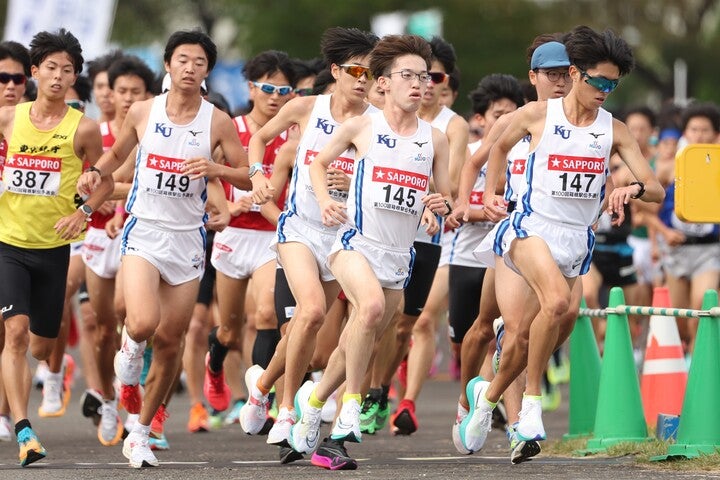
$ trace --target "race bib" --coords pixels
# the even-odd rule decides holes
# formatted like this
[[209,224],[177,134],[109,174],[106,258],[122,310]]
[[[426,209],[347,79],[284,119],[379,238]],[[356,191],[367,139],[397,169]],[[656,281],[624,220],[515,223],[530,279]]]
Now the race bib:
[[375,166],[372,173],[372,181],[370,187],[370,198],[375,208],[390,210],[410,215],[420,216],[423,208],[421,197],[428,191],[429,176],[423,174],[395,169]]
[[[237,187],[233,187],[233,193],[231,201],[235,202],[239,200],[240,198],[253,195],[251,191],[238,189]],[[250,209],[250,212],[261,212],[261,206],[257,204],[253,203]]]
[[548,167],[550,183],[550,196],[561,198],[572,198],[598,200],[603,186],[603,175],[605,171],[605,158],[584,157],[561,155],[550,155],[548,159]]
[[[328,167],[340,170],[350,177],[354,174],[354,170],[355,162],[354,158],[344,157],[341,156],[332,161]],[[348,192],[333,189],[328,191],[329,195],[336,201],[345,202],[348,197]],[[307,149],[304,161],[305,165],[310,165],[317,156],[318,152]],[[313,187],[309,184],[308,188],[311,192]]]
[[5,186],[7,191],[26,195],[57,196],[60,188],[62,162],[60,158],[34,155],[16,154],[6,160],[3,176]]
[[191,182],[190,178],[181,171],[185,163],[182,159],[178,159],[152,154],[148,154],[146,164],[149,173],[146,177],[146,191],[151,194],[169,197],[186,198],[192,197],[193,193],[189,191]]

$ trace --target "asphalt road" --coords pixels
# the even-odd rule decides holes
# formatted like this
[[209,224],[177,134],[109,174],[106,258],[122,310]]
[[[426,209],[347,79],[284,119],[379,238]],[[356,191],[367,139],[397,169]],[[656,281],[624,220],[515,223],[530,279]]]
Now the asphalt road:
[[[0,443],[0,479],[49,479],[58,480],[140,478],[186,480],[237,478],[273,479],[277,478],[310,479],[330,477],[387,479],[444,478],[503,478],[601,479],[614,478],[652,479],[665,478],[718,478],[710,474],[689,474],[638,467],[631,458],[590,457],[586,458],[559,458],[541,454],[532,461],[511,466],[505,433],[499,430],[492,431],[483,452],[470,456],[459,456],[453,447],[450,435],[457,397],[458,382],[436,379],[428,383],[418,403],[419,430],[410,437],[393,437],[387,429],[373,436],[365,435],[362,444],[349,444],[349,453],[359,460],[358,470],[330,472],[311,465],[308,459],[288,465],[279,465],[277,448],[265,444],[265,438],[247,436],[235,425],[204,433],[187,433],[186,426],[189,403],[187,395],[177,395],[169,407],[170,417],[166,424],[166,433],[172,449],[156,454],[161,463],[157,468],[136,470],[129,467],[121,452],[121,445],[106,448],[99,444],[93,424],[81,415],[79,404],[81,385],[77,385],[65,417],[39,420],[36,413],[41,393],[34,389],[31,398],[31,421],[48,453],[47,458],[24,469],[17,465],[17,445],[13,443]],[[544,416],[549,439],[559,439],[567,430],[567,404],[565,396],[562,408]],[[323,432],[329,431],[329,426],[323,426]]]

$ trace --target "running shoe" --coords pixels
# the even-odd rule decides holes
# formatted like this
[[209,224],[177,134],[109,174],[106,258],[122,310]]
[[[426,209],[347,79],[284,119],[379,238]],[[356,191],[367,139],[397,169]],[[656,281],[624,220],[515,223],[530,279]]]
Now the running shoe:
[[519,420],[516,429],[518,439],[522,441],[541,441],[546,439],[546,434],[542,420],[542,401],[540,397],[536,397],[524,396],[522,400],[522,406],[519,415]]
[[64,389],[62,377],[58,378],[56,375],[48,375],[44,382],[42,393],[42,402],[38,409],[38,415],[41,417],[59,417],[64,415],[66,410],[67,405],[70,399],[70,392]]
[[158,434],[155,437],[152,432],[148,439],[149,445],[151,450],[156,451],[164,451],[170,449],[169,443],[164,433]]
[[96,426],[100,423],[101,417],[100,409],[101,409],[103,402],[103,398],[100,392],[93,389],[86,389],[83,393],[80,399],[82,415],[85,417],[92,419],[94,425]]
[[381,397],[379,402],[378,407],[377,413],[375,419],[375,432],[382,430],[388,423],[390,416],[391,407],[387,398],[383,398]]
[[324,438],[316,452],[311,456],[311,464],[330,470],[353,470],[357,469],[357,461],[350,457],[342,442],[335,441],[330,438]]
[[364,399],[360,415],[360,429],[362,433],[374,434],[376,430],[376,419],[379,407],[379,399],[375,398],[368,394]]
[[[321,408],[311,407],[308,402],[311,394],[315,387],[315,384],[309,380],[302,385],[295,396],[295,409],[297,417],[296,423],[291,428],[289,442],[291,447],[296,451],[300,453],[311,453],[317,449],[319,437],[319,431],[321,423]],[[359,413],[359,404],[358,406],[358,415]]]
[[403,390],[407,387],[407,383],[408,361],[406,356],[401,362],[396,372],[397,378],[401,385]]
[[360,429],[360,421],[359,417],[361,409],[360,405],[354,398],[344,402],[339,415],[331,432],[330,439],[337,441],[347,441],[359,443],[362,441],[362,435]]
[[146,344],[146,341],[141,342],[136,350],[131,351],[127,332],[125,327],[122,328],[122,340],[120,349],[116,354],[114,360],[114,366],[115,374],[122,384],[129,385],[138,385],[144,364],[143,356]]
[[332,423],[336,415],[338,406],[337,401],[337,390],[330,395],[325,403],[322,408],[322,415],[321,415],[323,423]]
[[50,372],[48,365],[45,361],[39,361],[34,374],[32,380],[33,385],[38,389],[42,389],[44,385],[44,382]]
[[151,450],[148,437],[138,432],[131,432],[125,439],[123,443],[123,454],[129,461],[130,466],[134,468],[155,467],[159,465],[159,462]]
[[19,447],[19,459],[21,466],[25,467],[45,457],[46,455],[46,450],[41,444],[35,432],[29,427],[24,427],[17,435],[17,439]]
[[489,404],[485,398],[485,393],[490,383],[482,379],[482,377],[476,377],[468,383],[466,389],[467,397],[469,401],[469,410],[470,414],[461,422],[460,429],[460,436],[462,444],[465,448],[472,453],[479,451],[483,446],[488,434],[491,430],[492,420],[492,413],[493,407]]
[[101,409],[101,420],[98,426],[98,438],[101,444],[105,446],[112,446],[118,444],[123,434],[123,424],[117,412],[117,399],[111,400],[104,400]]
[[548,386],[542,385],[542,396],[541,403],[543,411],[553,411],[557,410],[560,406],[562,401],[562,395],[560,389],[555,385],[549,384]]
[[279,458],[281,464],[286,464],[291,463],[304,458],[302,454],[296,451],[287,445],[281,445],[279,451]]
[[272,427],[268,433],[268,437],[266,443],[273,445],[288,445],[288,439],[290,435],[290,428],[295,424],[296,418],[295,411],[287,409],[286,407],[282,407],[279,411],[279,413]]
[[10,422],[9,417],[4,415],[0,415],[0,441],[10,442],[13,438],[13,428]]
[[209,416],[208,420],[209,426],[213,429],[217,429],[222,427],[224,419],[223,412],[219,412],[214,410],[215,409],[210,408],[208,412]]
[[392,431],[393,435],[410,435],[418,429],[418,422],[415,413],[415,407],[414,402],[404,399],[399,404],[396,412],[391,419]]
[[230,410],[225,417],[222,423],[226,425],[239,424],[240,422],[240,413],[243,406],[247,401],[243,399],[239,399],[234,402]]
[[507,425],[506,432],[510,444],[511,454],[510,456],[512,464],[518,464],[528,460],[540,453],[541,447],[537,441],[522,441],[517,438],[516,428],[517,422],[513,425]]
[[259,365],[254,365],[246,370],[245,377],[246,386],[248,393],[248,401],[241,407],[240,414],[240,424],[244,432],[251,435],[259,434],[265,426],[268,415],[268,396],[262,394],[257,387],[258,380],[264,371]]
[[202,403],[198,402],[191,407],[189,414],[189,418],[187,426],[189,432],[193,433],[209,431],[210,428],[208,411],[205,408]]
[[203,387],[203,392],[211,407],[218,411],[224,411],[229,407],[231,399],[231,392],[225,380],[224,371],[212,372],[209,367],[210,355],[208,351],[205,361],[205,373]]
[[149,445],[151,450],[168,450],[170,447],[164,432],[164,424],[169,416],[168,412],[166,410],[165,405],[161,404],[155,414],[151,422],[149,438]]
[[453,443],[457,451],[462,454],[467,455],[473,453],[465,447],[460,436],[460,426],[462,422],[469,414],[469,410],[465,409],[463,405],[458,402],[456,418],[452,428],[452,437]]
[[65,353],[63,357],[63,361],[62,365],[63,371],[63,384],[64,390],[70,392],[72,389],[74,382],[75,367],[76,367],[74,358],[69,354]]
[[141,388],[138,384],[130,385],[121,384],[120,389],[120,405],[130,414],[139,414],[142,406],[142,397]]

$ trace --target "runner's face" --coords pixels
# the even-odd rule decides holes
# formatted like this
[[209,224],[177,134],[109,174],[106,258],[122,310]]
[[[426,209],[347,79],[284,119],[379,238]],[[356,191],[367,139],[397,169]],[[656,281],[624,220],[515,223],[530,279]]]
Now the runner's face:
[[653,128],[648,119],[645,115],[637,113],[629,115],[626,119],[626,124],[631,133],[640,146],[644,147],[648,145],[653,132]]
[[[558,68],[531,70],[529,73],[530,82],[535,86],[539,100],[545,100],[553,98],[560,98],[566,96],[569,92],[572,86],[572,80],[567,76],[568,70],[567,66]],[[556,81],[551,81],[550,77],[554,78],[557,76]]]
[[65,95],[69,87],[73,85],[77,77],[71,58],[66,52],[56,52],[48,55],[38,66],[32,66],[31,71],[32,77],[38,81],[38,94],[41,94],[50,99],[59,99],[64,101]]
[[129,74],[119,76],[115,79],[113,87],[113,99],[118,113],[122,112],[123,116],[126,115],[131,105],[137,101],[143,100],[147,98],[147,91],[144,81],[138,75]]
[[[596,109],[602,106],[603,103],[610,93],[605,93],[586,82],[586,78],[578,68],[574,65],[569,68],[573,79],[573,87],[577,92],[577,99],[589,109]],[[601,62],[595,66],[587,69],[586,74],[591,77],[603,77],[609,80],[615,80],[620,78],[619,68],[615,64],[608,62]]]
[[[273,93],[269,94],[262,91],[260,87],[256,86],[250,81],[250,98],[253,102],[253,112],[257,111],[261,115],[269,119],[275,116],[283,105],[292,98],[292,92],[281,96],[277,90]],[[277,87],[290,86],[290,82],[284,74],[278,71],[268,75],[264,75],[255,82],[260,83],[269,84]]]
[[[372,81],[366,75],[362,75],[358,78],[356,78],[337,65],[332,65],[332,71],[333,75],[336,80],[336,85],[335,92],[340,94],[347,98],[357,102],[363,102],[367,96]],[[345,65],[357,65],[367,67],[369,66],[369,55],[365,56],[360,56],[352,57],[341,64]]]
[[498,118],[507,113],[513,112],[517,109],[517,105],[511,100],[506,98],[502,98],[493,102],[492,102],[482,118],[484,122],[483,128],[485,132],[489,132]]
[[[26,90],[26,83],[16,84],[14,81],[10,81],[4,84],[0,83],[0,106],[13,106],[19,103]],[[22,64],[10,58],[0,60],[0,72],[15,75],[25,75]]]
[[103,71],[98,73],[95,77],[93,83],[93,95],[95,102],[102,113],[107,116],[112,117],[115,112],[115,107],[113,101],[112,89],[110,89],[107,71]]
[[[418,74],[427,74],[427,64],[420,56],[410,54],[399,57],[394,61],[388,76],[383,78],[388,79],[390,89],[386,93],[386,105],[391,97],[394,103],[405,111],[417,111],[423,101],[423,97],[428,87],[429,82],[420,80]],[[406,79],[398,72],[408,71],[413,73],[412,78]]]
[[718,132],[715,131],[710,120],[706,117],[700,116],[690,118],[684,131],[683,134],[689,144],[708,143],[717,143]]
[[[443,87],[447,85],[448,81],[447,77],[440,83],[436,85],[433,81],[428,83],[422,101],[423,106],[427,107],[431,106],[435,106],[439,104]],[[438,72],[447,73],[442,64],[437,60],[432,60],[430,72]]]
[[199,44],[183,44],[176,47],[171,57],[170,62],[165,64],[165,69],[170,74],[172,81],[172,85],[171,90],[176,87],[182,91],[197,91],[199,95],[201,82],[208,76],[208,60],[204,50]]

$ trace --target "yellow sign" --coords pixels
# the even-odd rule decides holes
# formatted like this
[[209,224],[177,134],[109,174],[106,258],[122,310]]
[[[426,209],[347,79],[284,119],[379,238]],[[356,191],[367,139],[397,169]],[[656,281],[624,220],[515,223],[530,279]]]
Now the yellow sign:
[[675,172],[675,213],[682,221],[697,223],[720,223],[720,144],[694,144],[686,146],[676,159]]

